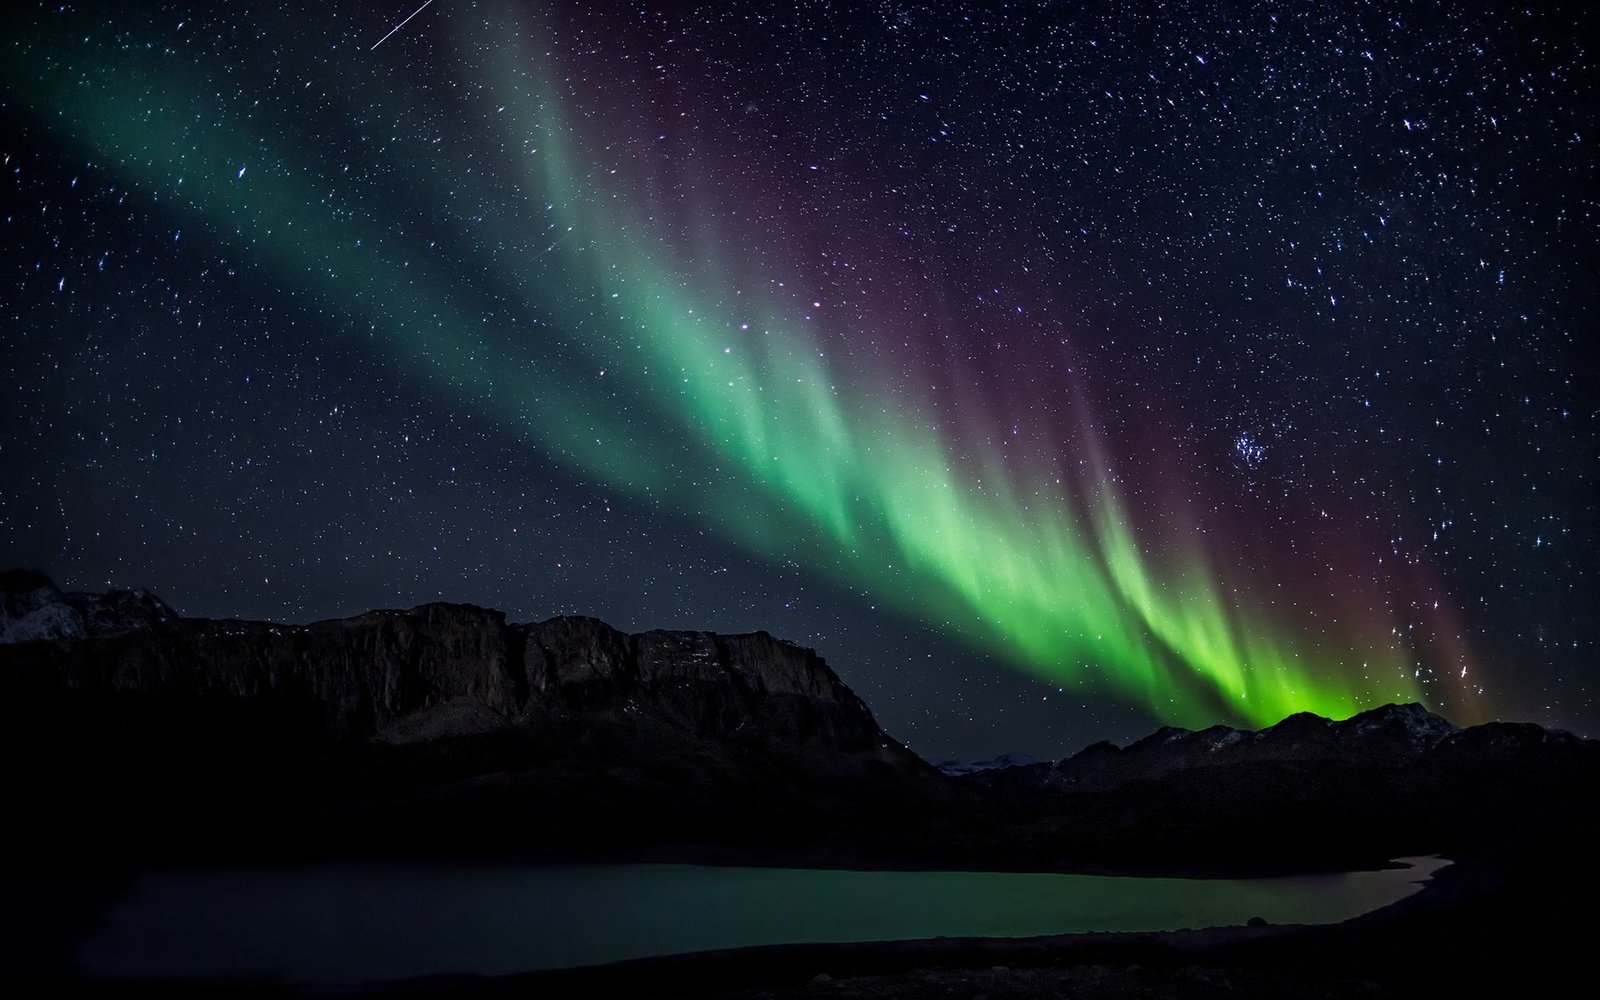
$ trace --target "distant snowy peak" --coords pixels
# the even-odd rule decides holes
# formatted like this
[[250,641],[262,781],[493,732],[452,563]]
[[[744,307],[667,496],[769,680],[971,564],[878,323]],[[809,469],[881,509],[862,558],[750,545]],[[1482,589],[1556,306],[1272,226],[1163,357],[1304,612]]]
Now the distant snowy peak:
[[1033,756],[1023,753],[1009,753],[991,759],[975,760],[956,760],[930,761],[938,771],[952,777],[993,770],[1032,765],[1038,762]]
[[86,625],[81,614],[62,600],[60,595],[41,590],[22,595],[6,594],[4,605],[0,610],[0,643],[9,643],[82,637],[87,634]]
[[994,765],[957,770],[938,765],[946,774],[988,787],[1017,789],[1106,790],[1131,782],[1217,767],[1305,766],[1311,763],[1386,768],[1405,767],[1464,732],[1418,704],[1385,705],[1337,722],[1311,713],[1297,713],[1259,731],[1239,730],[1221,724],[1197,731],[1168,726],[1123,747],[1102,740],[1057,763],[1009,769]]
[[30,570],[0,571],[0,643],[4,644],[90,637],[148,627],[177,618],[177,614],[157,596],[146,591],[116,590],[103,593],[62,592],[45,574]]
[[1388,732],[1398,734],[1419,749],[1434,745],[1459,731],[1458,727],[1441,717],[1430,712],[1419,703],[1390,705],[1364,712],[1335,725],[1350,733],[1365,737],[1375,733]]

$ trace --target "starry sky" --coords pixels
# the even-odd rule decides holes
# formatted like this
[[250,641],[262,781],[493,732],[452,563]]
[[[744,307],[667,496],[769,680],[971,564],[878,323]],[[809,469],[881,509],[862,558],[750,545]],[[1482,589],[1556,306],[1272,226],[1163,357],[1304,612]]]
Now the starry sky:
[[820,650],[897,736],[933,757],[1023,751],[1049,757],[1167,723],[1265,725],[1300,709],[1341,716],[1391,701],[1419,700],[1461,723],[1508,717],[1595,733],[1596,514],[1597,82],[1593,15],[1571,8],[1409,3],[568,3],[13,3],[0,19],[0,563],[38,566],[70,588],[150,587],[186,614],[307,620],[444,598],[500,607],[515,620],[593,613],[622,628],[764,629]]

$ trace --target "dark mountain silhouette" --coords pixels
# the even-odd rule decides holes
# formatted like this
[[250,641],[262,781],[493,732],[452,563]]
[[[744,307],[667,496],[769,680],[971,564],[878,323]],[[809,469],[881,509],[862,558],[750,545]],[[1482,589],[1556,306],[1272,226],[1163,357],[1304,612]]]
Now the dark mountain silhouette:
[[1303,712],[1257,732],[1214,726],[1199,732],[1167,727],[1123,748],[1101,742],[1059,762],[979,771],[955,779],[993,807],[995,819],[1024,853],[1051,856],[1062,866],[1114,864],[1125,861],[1181,868],[1235,862],[1290,867],[1312,858],[1335,864],[1383,855],[1437,853],[1491,855],[1577,844],[1600,828],[1600,809],[1592,789],[1600,775],[1600,743],[1529,724],[1491,723],[1463,729],[1415,704],[1383,706],[1338,722]]
[[144,591],[120,590],[101,593],[67,593],[60,591],[47,575],[31,570],[0,571],[0,643],[93,636],[146,627],[178,618],[177,614],[156,596]]
[[514,625],[499,612],[462,604],[432,604],[304,625],[181,618],[149,594],[65,595],[37,573],[3,574],[5,622],[64,622],[72,627],[9,628],[0,663],[10,722],[1,732],[13,768],[12,799],[30,834],[45,840],[71,830],[117,829],[108,849],[143,855],[416,853],[706,857],[815,863],[961,865],[1013,868],[1284,869],[1369,863],[1408,853],[1494,854],[1577,843],[1595,833],[1600,744],[1535,726],[1497,723],[1462,730],[1416,705],[1388,706],[1337,722],[1302,713],[1261,731],[1164,729],[1123,748],[1100,742],[1058,763],[934,769],[881,730],[869,709],[814,652],[768,636],[665,631],[625,634],[589,617]]
[[[508,624],[502,613],[468,605],[432,604],[303,625],[131,615],[111,627],[0,644],[0,671],[15,722],[3,732],[10,760],[25,761],[17,790],[43,827],[116,824],[130,845],[177,853],[230,849],[604,851],[672,843],[819,839],[818,828],[906,823],[940,806],[954,792],[934,769],[883,732],[868,709],[816,653],[761,633],[742,635],[664,631],[626,635],[593,618],[562,617],[535,624]],[[15,573],[35,619],[49,618],[51,594],[65,608],[71,599],[34,574]]]

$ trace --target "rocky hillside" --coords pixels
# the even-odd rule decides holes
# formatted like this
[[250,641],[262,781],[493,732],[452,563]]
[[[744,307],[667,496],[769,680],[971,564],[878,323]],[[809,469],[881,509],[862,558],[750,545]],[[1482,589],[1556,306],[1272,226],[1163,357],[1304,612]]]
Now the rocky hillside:
[[148,627],[178,618],[177,614],[157,597],[145,591],[120,590],[101,593],[62,593],[46,575],[30,570],[0,571],[0,644],[40,640],[81,638]]
[[[53,761],[50,773],[33,772],[39,798],[69,800],[100,820],[109,809],[143,811],[159,801],[158,820],[197,812],[260,824],[269,816],[334,817],[340,826],[430,827],[448,811],[454,839],[473,820],[494,825],[475,836],[524,841],[529,845],[735,838],[779,822],[796,831],[896,811],[912,816],[951,791],[936,771],[882,731],[869,710],[816,653],[761,632],[742,635],[671,631],[625,634],[594,618],[561,617],[534,624],[509,624],[498,610],[443,603],[303,625],[181,618],[168,611],[125,622],[126,628],[42,634],[0,645],[0,670],[12,706],[27,706],[3,738],[14,754]],[[60,594],[34,577],[11,573],[32,594]],[[7,594],[8,608],[26,600]]]
[[760,633],[724,636],[708,632],[653,631],[629,636],[593,618],[562,617],[535,624],[508,624],[501,612],[465,605],[435,603],[403,611],[376,611],[345,619],[298,625],[243,621],[169,618],[113,633],[29,641],[0,648],[0,668],[42,693],[57,688],[85,695],[281,703],[319,717],[331,736],[401,743],[468,735],[519,724],[539,714],[633,716],[704,737],[739,738],[810,746],[818,753],[868,752],[915,768],[916,760],[880,730],[865,704],[850,691],[816,653]]
[[1308,712],[1294,715],[1258,732],[1218,725],[1197,731],[1167,726],[1123,748],[1102,740],[1059,762],[986,769],[971,777],[972,782],[1007,788],[1035,788],[1065,791],[1110,791],[1131,782],[1161,779],[1194,769],[1225,768],[1254,764],[1322,761],[1398,768],[1411,766],[1424,753],[1463,730],[1416,704],[1383,706],[1338,722]]
[[1115,864],[1127,858],[1181,867],[1250,862],[1291,867],[1306,857],[1355,859],[1376,854],[1494,853],[1570,845],[1600,831],[1600,743],[1530,724],[1492,723],[1462,729],[1414,704],[1384,706],[1339,722],[1303,712],[1257,732],[1218,726],[1196,731],[1167,727],[1123,748],[1101,742],[1059,762],[985,770],[961,776],[955,782],[984,800],[1028,852],[1052,853],[1064,864]]

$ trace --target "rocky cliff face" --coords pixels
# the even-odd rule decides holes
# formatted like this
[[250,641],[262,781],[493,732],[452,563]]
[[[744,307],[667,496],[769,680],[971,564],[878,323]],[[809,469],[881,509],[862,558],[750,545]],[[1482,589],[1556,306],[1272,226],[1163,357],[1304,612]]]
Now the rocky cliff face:
[[[829,823],[867,812],[915,809],[947,792],[942,776],[882,731],[868,709],[815,652],[764,634],[657,631],[629,635],[593,618],[561,617],[534,624],[509,624],[502,613],[469,605],[438,603],[303,625],[181,618],[151,597],[115,629],[23,630],[0,647],[0,674],[10,704],[27,707],[20,723],[3,732],[6,752],[52,760],[61,774],[30,773],[43,800],[70,793],[50,783],[64,778],[122,811],[160,799],[164,811],[224,803],[231,812],[333,813],[341,823],[420,829],[446,815],[485,823],[488,837],[557,841],[724,837],[771,823]],[[11,620],[41,620],[37,609],[65,604],[48,582],[18,577],[22,596],[6,595],[7,606],[24,609]]]
[[26,676],[39,694],[57,686],[81,695],[151,697],[179,700],[227,699],[285,703],[322,713],[332,730],[359,738],[373,735],[381,724],[445,699],[470,698],[502,713],[514,713],[521,705],[502,616],[475,608],[429,605],[401,613],[379,612],[301,627],[258,622],[175,619],[147,628],[80,639],[23,643],[0,647],[0,666],[14,678]]
[[381,611],[306,625],[180,618],[170,614],[128,630],[82,636],[49,636],[0,647],[0,669],[43,692],[54,687],[85,694],[280,702],[320,715],[336,736],[401,742],[463,735],[551,714],[637,716],[710,739],[740,735],[847,752],[898,747],[878,727],[869,710],[816,653],[761,633],[725,636],[707,632],[654,631],[629,636],[593,618],[563,617],[528,625],[508,624],[501,612],[466,605],[435,603],[403,611]]
[[655,631],[627,636],[592,618],[568,618],[515,627],[524,647],[528,691],[534,706],[566,712],[586,711],[650,716],[696,732],[826,746],[854,752],[894,749],[896,758],[906,752],[882,733],[868,708],[814,652],[777,639],[764,632],[724,636],[709,632]]

